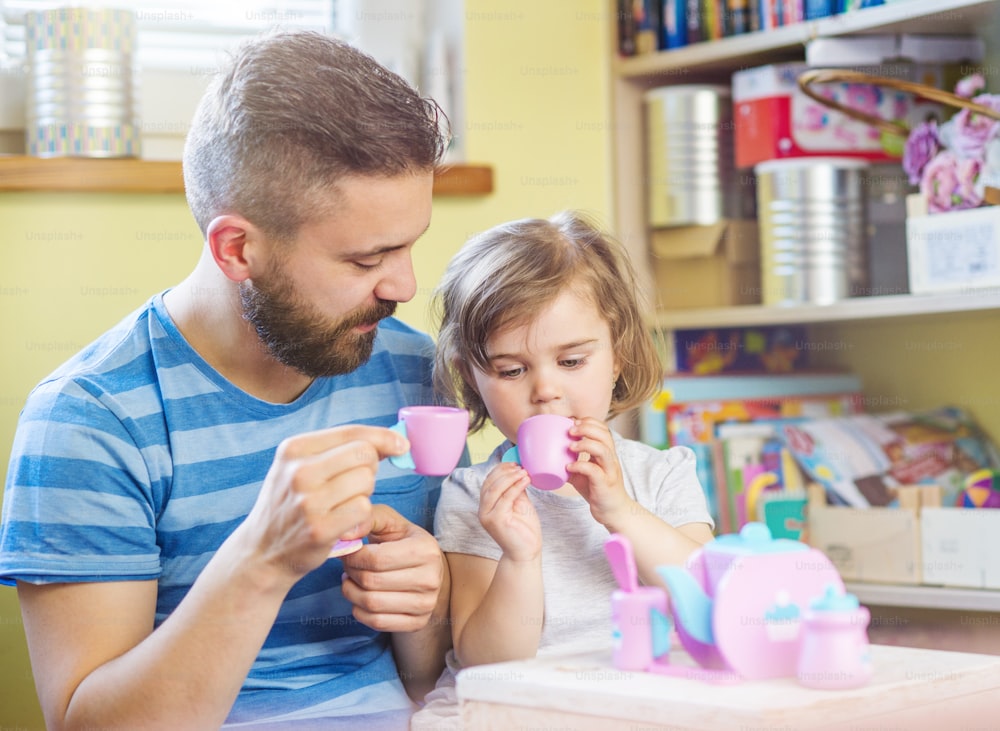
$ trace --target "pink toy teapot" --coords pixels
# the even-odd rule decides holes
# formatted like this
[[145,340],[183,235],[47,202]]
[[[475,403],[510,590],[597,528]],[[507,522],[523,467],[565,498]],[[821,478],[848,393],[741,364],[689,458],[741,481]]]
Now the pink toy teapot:
[[[657,570],[668,587],[669,611],[684,649],[703,669],[698,676],[711,681],[720,682],[798,676],[805,615],[813,600],[823,597],[849,596],[835,567],[823,553],[795,540],[773,538],[763,523],[750,522],[739,533],[720,536],[697,550],[683,567],[661,566]],[[827,658],[838,656],[821,649],[806,661],[806,674],[819,678]],[[850,641],[853,647],[867,648],[866,622]],[[676,674],[664,657],[648,670]],[[861,671],[853,675],[859,685],[868,680]],[[841,642],[828,634],[829,642]]]

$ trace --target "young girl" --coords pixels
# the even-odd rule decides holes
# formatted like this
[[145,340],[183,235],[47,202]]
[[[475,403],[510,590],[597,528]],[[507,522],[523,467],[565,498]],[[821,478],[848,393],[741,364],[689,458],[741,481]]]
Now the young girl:
[[[654,395],[663,371],[638,307],[634,273],[623,248],[578,214],[566,212],[547,220],[527,219],[501,225],[471,239],[451,261],[436,295],[441,317],[434,384],[447,399],[469,409],[473,432],[491,420],[507,439],[484,463],[456,470],[444,483],[435,518],[435,532],[450,566],[453,649],[444,675],[412,722],[412,729],[443,728],[449,715],[458,723],[453,675],[460,667],[525,658],[574,645],[597,646],[611,639],[610,595],[616,586],[602,547],[613,531],[631,539],[641,581],[660,584],[655,567],[682,563],[691,552],[712,537],[712,524],[690,450],[681,446],[662,451],[619,436],[606,422]],[[552,492],[534,488],[523,468],[500,458],[516,439],[519,423],[538,413],[572,417],[577,459],[568,466],[569,482]]]

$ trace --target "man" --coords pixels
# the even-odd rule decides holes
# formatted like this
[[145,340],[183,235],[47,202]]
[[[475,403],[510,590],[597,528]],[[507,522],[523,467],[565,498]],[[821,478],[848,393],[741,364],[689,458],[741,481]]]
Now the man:
[[[244,724],[267,728],[405,728],[415,699],[434,684],[450,639],[446,619],[450,580],[440,550],[428,530],[439,484],[381,461],[407,451],[407,441],[390,430],[400,405],[431,402],[431,340],[391,318],[396,304],[416,294],[410,249],[429,225],[434,167],[444,148],[437,107],[368,57],[338,41],[314,33],[284,33],[247,44],[208,89],[193,120],[184,155],[185,193],[207,243],[190,277],[147,303],[35,387],[21,416],[11,459],[0,539],[0,579],[17,583],[38,694],[49,728],[192,729]],[[369,539],[354,555],[329,558],[336,540]]]

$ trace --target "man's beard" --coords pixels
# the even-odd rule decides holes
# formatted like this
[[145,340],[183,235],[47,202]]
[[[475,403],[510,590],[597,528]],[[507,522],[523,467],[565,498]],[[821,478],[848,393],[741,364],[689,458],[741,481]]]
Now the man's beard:
[[381,300],[373,307],[353,312],[338,322],[332,323],[296,297],[291,282],[280,269],[276,269],[269,277],[257,279],[252,285],[248,279],[239,285],[243,318],[254,327],[262,343],[277,361],[310,377],[338,376],[353,371],[370,359],[377,328],[365,333],[352,332],[355,327],[377,323],[395,312],[397,302]]

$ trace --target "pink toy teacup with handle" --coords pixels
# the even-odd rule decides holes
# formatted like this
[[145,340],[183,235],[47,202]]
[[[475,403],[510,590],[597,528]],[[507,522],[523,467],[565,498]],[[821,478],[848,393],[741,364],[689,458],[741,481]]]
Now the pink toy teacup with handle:
[[543,414],[530,417],[519,425],[517,435],[517,446],[507,449],[501,461],[519,463],[529,474],[532,485],[541,490],[555,490],[563,486],[568,480],[567,465],[577,460],[577,454],[570,450],[570,444],[577,440],[569,435],[569,430],[573,425],[573,419],[553,414]]
[[410,451],[403,455],[390,457],[389,462],[402,469],[413,469],[419,474],[429,476],[446,476],[456,467],[465,447],[469,421],[468,410],[445,406],[418,405],[400,408],[398,412],[399,421],[391,429],[401,434],[410,441]]

